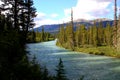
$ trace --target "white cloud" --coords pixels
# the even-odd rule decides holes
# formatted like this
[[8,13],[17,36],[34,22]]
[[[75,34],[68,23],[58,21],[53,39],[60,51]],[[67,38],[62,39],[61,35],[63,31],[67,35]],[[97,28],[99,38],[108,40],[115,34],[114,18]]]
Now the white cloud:
[[[80,19],[78,18],[87,19],[92,19],[97,18],[104,15],[108,14],[110,11],[111,10],[107,7],[112,3],[112,0],[78,0],[78,1],[75,7],[73,7],[73,9],[74,15],[73,13],[74,19]],[[66,16],[70,15],[70,13],[71,9],[66,9],[64,10],[65,16],[68,15]]]
[[0,1],[0,5],[4,3]]
[[[74,20],[79,19],[93,19],[102,17],[109,14],[112,7],[109,7],[110,4],[113,3],[113,0],[78,0],[77,4],[75,5],[77,6],[72,7],[73,9],[73,14]],[[70,15],[71,11],[71,8],[67,8],[69,9],[64,9],[64,17],[62,19],[56,20],[54,19],[59,16],[59,15],[55,13],[51,14],[46,14],[41,12],[37,13],[38,15],[35,19],[36,26],[34,27],[38,27],[42,25],[49,24],[56,24],[70,21],[71,19]]]
[[[55,14],[48,15],[42,12],[38,12],[40,13],[37,13],[37,17],[34,19],[36,26],[34,27],[38,27],[42,25],[54,24],[58,23],[58,21],[53,19],[54,18],[58,16],[59,15]],[[52,19],[50,18],[49,17],[49,16],[53,18]]]
[[44,25],[55,24],[59,24],[59,21],[58,21],[51,19],[44,19],[42,20],[37,20],[35,21],[36,25],[35,27],[41,27],[39,26]]
[[55,13],[50,15],[52,16],[50,17],[54,18],[58,17],[58,14]]
[[45,18],[46,16],[46,14],[41,12],[37,12],[36,15],[37,13],[37,18],[36,16],[35,20],[41,20]]
[[101,2],[113,2],[113,0],[96,0],[94,1]]
[[44,18],[45,20],[46,14],[41,12],[37,12],[36,14],[37,14],[36,18],[34,19],[35,23],[35,27],[39,27],[40,26],[44,24],[40,22],[43,22]]

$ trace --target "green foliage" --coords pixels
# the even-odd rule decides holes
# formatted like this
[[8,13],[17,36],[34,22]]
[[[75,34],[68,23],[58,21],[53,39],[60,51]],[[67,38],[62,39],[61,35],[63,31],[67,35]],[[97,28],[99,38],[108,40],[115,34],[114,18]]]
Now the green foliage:
[[78,48],[80,44],[80,39],[79,35],[80,35],[79,27],[77,27],[77,29],[75,33],[75,44]]
[[83,80],[84,78],[84,76],[81,76],[80,79],[77,80]]
[[112,44],[112,29],[109,23],[108,23],[106,28],[105,29],[105,41],[106,45],[111,46]]
[[118,24],[117,27],[118,25],[117,32],[117,51],[120,52],[120,15],[119,13],[119,19]]
[[90,27],[88,30],[88,43],[89,45],[93,45],[93,27]]
[[60,57],[59,64],[57,66],[56,73],[57,71],[56,76],[56,80],[67,80],[67,79],[65,75],[64,66],[61,58]]
[[66,41],[65,34],[65,32],[63,24],[60,28],[60,30],[58,36],[58,41],[57,44],[58,42],[60,46],[65,46],[63,45]]
[[29,31],[27,38],[27,42],[31,42],[29,43],[36,42],[41,42],[54,40],[54,36],[48,32],[37,32],[31,31],[30,33]]
[[43,76],[42,75],[43,79],[44,80],[49,80],[49,78],[48,71],[46,67],[44,67]]
[[93,34],[94,32],[93,37],[93,44],[96,48],[98,44],[98,36],[97,27],[95,26],[93,26]]
[[41,37],[41,41],[44,41],[45,40],[44,35],[45,37],[44,32],[44,27],[42,27]]
[[[68,48],[66,49],[74,50],[82,52],[84,52],[92,54],[101,55],[114,56],[118,57],[117,56],[119,57],[119,42],[120,40],[119,35],[118,35],[117,36],[117,40],[118,40],[117,44],[118,48],[117,46],[117,51],[111,47],[113,46],[112,43],[112,33],[113,29],[108,22],[105,28],[102,24],[101,21],[97,27],[95,22],[94,24],[95,25],[88,28],[84,28],[86,27],[83,25],[77,25],[77,28],[75,32],[73,32],[73,29],[71,25],[67,25],[65,30],[62,26],[60,29],[60,32],[58,36],[58,38],[57,45],[63,47]],[[118,27],[118,32],[116,33],[119,34],[120,29]],[[119,24],[118,25],[119,27]]]
[[113,48],[109,46],[101,46],[97,47],[90,47],[84,48],[86,47],[82,48],[77,48],[76,46],[75,50],[81,52],[92,54],[97,55],[103,55],[115,57],[120,57],[120,56],[119,52],[115,52],[117,51]]
[[69,49],[74,50],[74,36],[73,27],[70,25],[68,25],[66,29],[66,38],[67,36],[66,47]]
[[35,35],[37,34],[33,31],[29,32],[28,32],[27,36],[27,40],[26,38],[27,42],[35,42],[36,40],[36,36],[37,36],[39,35]]
[[104,29],[102,23],[100,22],[97,29],[98,29],[98,45],[100,45],[104,44],[104,38],[105,40],[104,34],[105,36],[104,31]]
[[81,32],[81,45],[85,45],[86,43],[86,30],[84,25],[83,24],[80,28]]
[[[44,80],[43,75],[46,76],[48,76],[46,68],[44,72],[41,70],[41,66],[37,63],[35,57],[33,58],[32,62],[29,61],[27,55],[27,51],[25,49],[26,40],[27,40],[35,41],[35,32],[33,31],[28,33],[28,27],[32,27],[30,26],[32,25],[30,20],[33,18],[33,14],[32,12],[27,12],[27,19],[24,19],[27,21],[24,21],[23,17],[23,15],[17,15],[16,16],[17,12],[13,13],[14,14],[9,13],[5,16],[5,15],[0,14],[0,25],[1,23],[0,30],[0,80]],[[15,3],[14,0],[4,0],[7,1],[7,5],[10,4],[15,4],[15,6],[10,9],[10,10],[14,9],[16,12],[16,9],[20,9],[16,6],[17,3],[19,6],[19,7],[25,7],[25,5],[20,6],[21,4],[20,4],[16,1],[20,1],[20,0],[15,0]],[[29,10],[31,11],[30,9],[30,5],[32,5],[32,0],[25,0],[28,1],[28,5],[26,2],[27,7],[26,10],[29,6]],[[26,35],[28,34],[29,35],[30,33],[29,39],[27,39]],[[24,12],[19,12],[19,14],[22,14]],[[50,76],[50,80],[51,79],[54,77]],[[12,17],[10,17],[10,14],[11,14]],[[23,21],[19,21],[22,20],[23,20]],[[19,2],[21,3],[23,2]],[[22,1],[24,0],[21,0]],[[12,2],[9,2],[10,1]],[[25,22],[27,23],[24,23]]]

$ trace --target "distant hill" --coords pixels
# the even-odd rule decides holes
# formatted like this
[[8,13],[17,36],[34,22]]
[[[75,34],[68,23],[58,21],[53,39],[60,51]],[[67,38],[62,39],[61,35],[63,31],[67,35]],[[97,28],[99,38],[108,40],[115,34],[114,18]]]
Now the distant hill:
[[[97,26],[100,22],[102,23],[105,28],[106,26],[107,25],[105,24],[110,23],[111,27],[113,24],[113,20],[108,19],[104,18],[100,18],[102,19],[88,20],[81,19],[75,20],[74,21],[74,30],[76,30],[76,26],[79,25],[85,25],[86,27],[87,28],[93,25],[94,23],[95,21]],[[34,28],[34,32],[35,31],[41,32],[42,30],[42,26],[44,27],[44,31],[46,32],[55,33],[59,31],[60,25],[64,25],[66,28],[66,25],[70,22],[62,24],[58,24],[44,25],[40,26],[41,27]]]

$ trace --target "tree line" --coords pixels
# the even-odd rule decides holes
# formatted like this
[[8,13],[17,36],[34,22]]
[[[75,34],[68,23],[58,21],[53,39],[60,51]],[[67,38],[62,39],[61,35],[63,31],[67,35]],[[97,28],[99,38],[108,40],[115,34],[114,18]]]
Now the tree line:
[[74,49],[74,47],[85,47],[94,46],[94,47],[106,45],[107,46],[111,46],[112,44],[112,28],[109,23],[105,26],[107,27],[103,27],[101,22],[100,24],[99,22],[99,24],[97,27],[95,22],[94,25],[90,27],[86,27],[85,25],[78,25],[76,31],[73,31],[72,26],[68,24],[66,28],[63,27],[65,26],[61,26],[60,29],[58,36],[58,44],[67,48],[67,47],[71,49]]
[[[103,22],[96,23],[95,20],[93,26],[87,27],[84,25],[78,24],[76,25],[77,27],[76,31],[73,30],[74,25],[73,24],[73,11],[71,11],[71,22],[67,24],[66,28],[64,25],[61,25],[60,29],[59,30],[57,43],[55,43],[59,46],[60,46],[64,47],[68,49],[75,50],[77,48],[86,48],[107,46],[111,47],[115,49],[115,51],[118,51],[119,53],[120,48],[119,50],[120,46],[119,42],[120,40],[120,32],[119,34],[120,26],[120,17],[119,15],[119,20],[117,20],[117,29],[115,33],[115,29],[114,31],[115,27],[110,25],[110,23],[107,23],[105,28],[102,23]],[[116,48],[113,46],[116,45]],[[116,43],[115,41],[116,39]]]
[[27,37],[27,42],[43,42],[53,40],[55,39],[55,36],[52,34],[48,32],[46,32],[44,31],[44,27],[42,27],[42,31],[41,32],[37,31],[36,32],[33,30],[29,31],[28,35],[29,34]]
[[[60,62],[56,68],[56,74],[58,75],[53,76],[49,74],[47,69],[45,66],[44,68],[40,66],[40,64],[36,62],[36,58],[34,56],[32,60],[33,61],[29,61],[28,56],[27,56],[29,52],[26,51],[26,44],[28,41],[28,36],[32,35],[28,33],[32,33],[28,31],[34,27],[34,18],[36,15],[36,10],[34,6],[33,5],[33,0],[0,0],[3,2],[0,6],[0,80],[58,80],[59,77],[62,80],[66,80],[63,73],[60,72],[64,72],[63,63],[62,65],[62,61],[60,58]],[[47,35],[45,32],[44,35]],[[34,40],[34,37],[33,38]]]

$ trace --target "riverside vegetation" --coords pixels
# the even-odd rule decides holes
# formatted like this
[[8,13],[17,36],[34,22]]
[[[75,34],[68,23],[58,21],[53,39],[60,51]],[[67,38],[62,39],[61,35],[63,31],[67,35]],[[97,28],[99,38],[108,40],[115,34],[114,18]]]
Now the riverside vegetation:
[[28,33],[27,40],[28,43],[34,43],[41,42],[50,41],[55,39],[54,35],[50,34],[49,32],[45,32],[43,26],[42,28],[42,32],[37,32],[39,31],[36,32],[33,30]]
[[[67,80],[67,78],[65,76],[63,63],[61,59],[60,60],[56,70],[56,75],[54,76],[49,75],[49,74],[46,68],[42,68],[36,61],[35,56],[32,61],[29,61],[27,56],[29,52],[26,51],[26,43],[29,42],[36,41],[35,32],[29,32],[30,29],[34,27],[34,17],[36,17],[36,10],[33,5],[33,0],[0,0],[4,3],[1,5],[0,6],[0,42],[0,80]],[[85,40],[90,40],[84,35],[87,35],[87,31],[85,30],[92,30],[95,32],[99,31],[97,27],[92,27],[94,28],[86,29],[83,25],[83,28],[81,28],[83,33],[81,39],[83,39],[81,43],[79,43],[79,38],[77,42],[77,37],[79,36],[76,36],[76,40],[74,35],[79,33],[79,31],[74,33],[72,27],[72,26],[65,28],[69,31],[66,31],[68,35],[67,36],[66,45],[65,47],[75,50],[75,46],[85,47],[89,46],[95,46],[95,49],[98,45],[98,38],[97,34],[91,34],[89,35],[94,35],[91,41],[91,45],[85,45],[87,41]],[[60,37],[61,36],[61,39],[65,39],[63,36],[59,35],[58,40],[58,45],[62,45],[64,47],[64,44],[66,43],[61,42]],[[99,45],[111,45],[111,41],[110,43],[103,43],[102,41]],[[37,41],[43,41],[46,39],[41,38],[41,40],[36,39],[38,40]],[[101,31],[105,31],[103,27],[103,30],[100,29]],[[83,78],[83,77],[79,79],[82,80]],[[61,29],[60,34],[62,34],[61,31],[62,31]],[[5,12],[3,15],[2,12]],[[33,35],[31,38],[31,34]],[[65,33],[64,29],[63,32]],[[104,37],[102,36],[103,37],[99,39],[101,39]],[[108,29],[110,28],[111,29],[109,26]],[[83,43],[82,44],[82,45],[79,44]],[[12,5],[10,6],[7,5]],[[48,40],[47,38],[46,40]],[[62,40],[64,41],[66,40]],[[109,41],[109,38],[108,39]],[[94,42],[94,45],[93,44]]]
[[[64,74],[64,69],[63,64],[61,59],[60,58],[60,62],[56,68],[56,74],[58,75],[53,76],[49,75],[49,74],[46,68],[41,67],[36,61],[35,56],[32,61],[29,61],[27,56],[29,52],[26,51],[26,43],[29,42],[30,33],[32,33],[33,32],[29,32],[29,29],[33,28],[34,25],[33,18],[36,17],[36,10],[33,6],[33,0],[0,0],[4,3],[1,5],[0,6],[0,80],[56,80],[59,78],[62,80],[62,77],[64,77],[64,79],[63,80],[66,80],[65,76],[63,76]],[[35,37],[35,36],[33,36],[32,38],[34,41]],[[47,35],[50,35],[46,33],[44,33]],[[4,14],[1,12],[5,12]],[[12,6],[7,6],[10,5]]]
[[73,11],[71,11],[71,23],[68,23],[68,24],[65,29],[63,24],[62,26],[61,24],[60,30],[58,35],[58,39],[56,45],[60,46],[61,47],[65,47],[63,48],[69,49],[74,51],[78,51],[92,54],[101,55],[111,56],[116,57],[120,57],[120,48],[119,50],[120,46],[119,44],[120,42],[120,32],[119,34],[120,28],[120,14],[119,17],[119,21],[117,21],[117,31],[114,26],[110,26],[110,25],[108,22],[105,28],[101,22],[98,23],[98,26],[96,22],[94,22],[94,25],[90,27],[87,27],[83,25],[76,25],[77,27],[76,31],[73,30]]
[[87,29],[84,25],[80,25],[78,26],[76,31],[74,32],[71,25],[69,23],[66,28],[65,30],[64,27],[65,26],[61,26],[58,37],[58,41],[57,41],[56,45],[63,47],[67,49],[73,50],[74,51],[78,51],[92,54],[103,55],[111,56],[120,57],[120,53],[119,55],[120,52],[115,50],[115,49],[112,45],[112,39],[113,33],[112,35],[113,28],[114,27],[110,26],[109,22],[106,27],[103,27],[101,23],[100,22],[98,26],[97,27],[95,23],[95,25],[88,28]]

